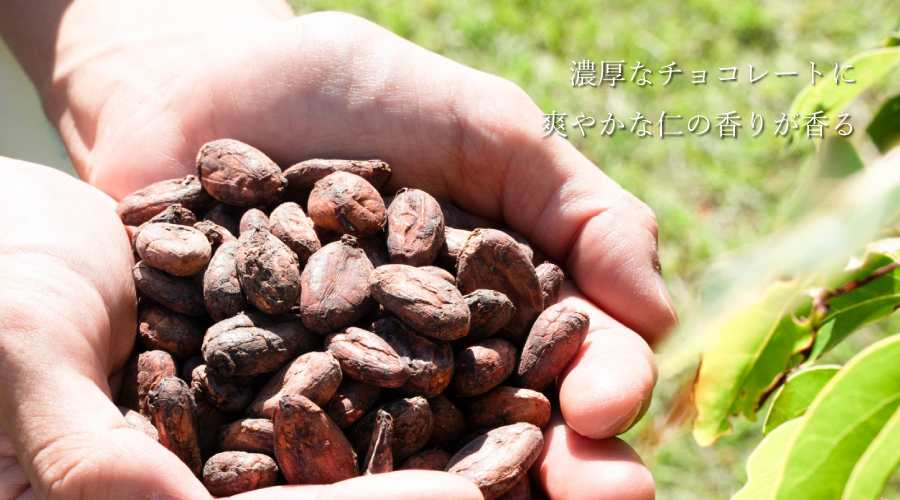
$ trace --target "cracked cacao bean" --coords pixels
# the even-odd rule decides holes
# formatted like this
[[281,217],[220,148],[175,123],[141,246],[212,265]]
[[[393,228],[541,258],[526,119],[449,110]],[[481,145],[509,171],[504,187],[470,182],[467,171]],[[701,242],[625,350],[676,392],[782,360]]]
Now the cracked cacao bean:
[[309,399],[299,395],[287,395],[282,397],[273,415],[275,456],[287,481],[292,484],[330,484],[359,476],[356,454],[347,439],[330,417]]
[[482,289],[494,290],[506,295],[515,306],[515,312],[512,318],[497,334],[520,345],[525,341],[531,326],[543,309],[543,293],[530,257],[523,252],[519,244],[510,236],[500,231],[491,229],[476,229],[466,242],[459,255],[457,266],[457,283],[461,291],[466,294]]
[[196,414],[196,406],[190,390],[187,384],[179,378],[172,376],[161,379],[149,394],[148,404],[153,414],[155,423],[159,436],[159,442],[185,463],[196,476],[200,476],[203,463],[200,452],[198,440],[198,430]]
[[368,475],[393,472],[393,460],[391,450],[391,444],[393,428],[393,420],[391,415],[382,410],[378,410],[376,417],[375,426],[365,459],[363,463],[365,467],[364,475]]
[[366,456],[374,432],[377,415],[380,410],[392,415],[394,432],[392,436],[391,451],[393,459],[397,462],[401,462],[424,447],[430,437],[433,427],[433,417],[427,401],[420,397],[396,400],[386,403],[369,412],[352,427],[348,429],[346,435],[360,456]]
[[222,244],[213,256],[204,274],[203,285],[203,295],[206,308],[214,321],[222,321],[248,309],[249,305],[241,288],[237,267],[237,254],[240,248],[238,240],[231,240]]
[[379,387],[363,383],[349,377],[344,377],[335,394],[324,408],[329,415],[341,429],[347,428],[361,418],[374,404],[380,393]]
[[506,386],[499,386],[474,400],[467,410],[466,421],[471,428],[494,428],[525,421],[542,429],[548,424],[551,414],[550,402],[544,395],[537,391]]
[[249,302],[262,312],[269,314],[282,314],[290,311],[301,295],[300,269],[296,254],[265,228],[260,226],[242,233],[239,240],[240,244],[236,257],[238,276],[241,286]]
[[194,317],[202,316],[206,314],[203,298],[203,288],[198,276],[178,277],[154,268],[142,261],[136,264],[133,269],[133,277],[137,288],[142,294],[167,308],[186,315]]
[[399,354],[392,348],[390,344],[372,332],[354,327],[348,327],[340,332],[329,335],[325,338],[325,348],[336,357],[339,362],[342,373],[346,376],[374,386],[393,388],[403,386],[409,378],[409,370],[406,364]]
[[316,183],[327,176],[336,172],[344,172],[356,175],[366,180],[376,189],[380,189],[389,179],[392,173],[388,164],[379,160],[334,160],[312,159],[295,164],[284,171],[284,175],[288,179],[290,188],[313,189]]
[[232,423],[223,428],[219,437],[218,448],[219,452],[230,451],[242,451],[250,453],[260,453],[274,456],[274,428],[271,419],[253,418],[246,418]]
[[195,212],[204,208],[213,201],[207,192],[203,190],[200,180],[195,175],[189,175],[183,178],[162,181],[135,192],[123,198],[116,206],[116,211],[125,225],[139,226],[165,210],[172,205],[179,204],[184,208]]
[[376,305],[368,290],[368,278],[373,269],[372,265],[363,251],[356,247],[356,239],[351,237],[344,237],[338,242],[330,243],[311,256],[301,276],[302,293],[300,299],[301,314],[305,325],[311,330],[320,334],[329,334],[354,323],[365,316]]
[[318,225],[328,230],[357,237],[367,237],[379,232],[385,226],[386,220],[384,202],[375,188],[363,178],[346,172],[335,172],[317,181],[309,197],[308,210],[310,218]]
[[222,376],[252,376],[275,371],[281,368],[292,359],[315,348],[319,343],[319,337],[306,330],[297,316],[291,315],[271,316],[255,312],[236,316],[215,324],[207,331],[202,348],[204,359],[211,370]]
[[575,356],[583,344],[589,330],[589,317],[584,313],[565,303],[553,305],[541,314],[533,326],[523,349],[516,377],[517,385],[540,392],[550,385]]
[[305,266],[311,255],[321,249],[321,244],[312,226],[312,222],[297,203],[287,202],[280,205],[271,213],[270,220],[272,234],[288,246],[297,256],[300,267]]
[[338,362],[331,354],[323,352],[310,352],[301,356],[275,374],[260,390],[247,411],[247,416],[270,418],[283,395],[296,394],[306,397],[320,407],[324,407],[335,394],[342,380],[342,373]]
[[406,460],[398,470],[427,470],[443,472],[452,457],[449,453],[439,448],[423,451],[413,455]]
[[545,310],[551,306],[559,302],[560,297],[564,280],[564,273],[560,267],[550,262],[545,262],[535,268],[543,294],[543,305]]
[[433,415],[433,430],[427,444],[438,446],[447,449],[449,449],[454,446],[465,434],[467,426],[466,420],[462,411],[444,394],[441,394],[428,399],[429,406]]
[[528,423],[518,423],[492,430],[468,444],[453,457],[445,470],[450,473],[462,476],[474,483],[480,490],[486,500],[494,500],[510,490],[525,475],[540,453],[543,447],[543,437],[540,429]]
[[453,355],[450,345],[446,341],[434,340],[418,335],[396,318],[384,318],[374,322],[372,326],[374,333],[389,344],[399,355],[408,368],[409,378],[398,390],[406,396],[422,396],[428,398],[438,395],[448,386],[453,375],[454,366]]
[[235,140],[223,139],[205,144],[200,150],[197,160],[198,172],[202,186],[212,197],[226,204],[242,207],[256,207],[270,205],[279,201],[288,183],[280,168],[262,152],[248,145]]
[[275,485],[278,477],[278,468],[275,461],[267,455],[237,451],[229,451],[216,454],[207,461],[203,469],[202,481],[209,493],[218,497],[225,497]]
[[467,397],[480,395],[499,385],[515,371],[516,355],[516,348],[507,341],[496,338],[490,338],[473,345],[456,354],[455,372],[449,387],[453,392],[460,396]]
[[430,265],[436,258],[444,239],[444,217],[439,204],[433,197],[424,191],[404,188],[397,193],[387,212],[387,247],[392,264],[403,264],[416,267]]

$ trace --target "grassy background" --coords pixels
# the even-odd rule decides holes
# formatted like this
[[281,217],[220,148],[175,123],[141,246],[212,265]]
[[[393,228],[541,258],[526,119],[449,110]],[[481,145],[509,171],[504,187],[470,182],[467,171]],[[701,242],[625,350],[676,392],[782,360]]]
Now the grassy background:
[[[809,81],[810,60],[827,78],[834,63],[877,45],[900,19],[895,3],[884,0],[810,0],[782,2],[692,0],[679,2],[623,2],[572,0],[546,0],[491,2],[468,0],[347,0],[317,1],[291,0],[297,13],[337,9],[365,17],[420,45],[469,66],[507,78],[525,89],[546,113],[552,110],[602,119],[611,113],[628,124],[638,111],[655,123],[662,111],[686,118],[676,126],[685,131],[687,119],[700,113],[711,119],[734,109],[742,118],[738,139],[720,139],[716,133],[660,140],[653,126],[654,137],[641,139],[619,130],[613,137],[600,137],[598,128],[588,129],[586,139],[570,129],[569,139],[605,172],[652,207],[659,218],[661,262],[679,310],[688,310],[695,302],[698,275],[708,259],[738,247],[774,229],[782,220],[805,170],[811,167],[812,147],[805,141],[788,150],[785,138],[774,136],[774,121],[789,110],[792,99]],[[746,458],[761,438],[760,424],[737,420],[735,432],[707,450],[699,448],[687,434],[689,413],[682,378],[662,375],[648,419],[625,437],[638,448],[654,474],[660,499],[698,499],[727,498],[744,484]],[[653,71],[653,86],[570,87],[571,60],[605,60],[624,60],[632,67],[638,60]],[[848,109],[855,129],[852,139],[865,160],[877,154],[863,130],[880,102],[900,91],[896,76],[869,90]],[[865,330],[833,352],[822,362],[843,362],[864,345],[897,328],[885,321]],[[683,72],[664,88],[658,69],[674,61]],[[764,116],[766,130],[756,138],[750,137],[750,112]],[[719,82],[719,66],[739,68],[738,82]],[[691,84],[691,70],[707,70],[707,85]],[[767,70],[770,75],[751,86],[748,65],[753,65],[756,76]],[[773,72],[798,71],[797,78],[776,78]],[[894,486],[884,493],[887,498],[900,498]]]

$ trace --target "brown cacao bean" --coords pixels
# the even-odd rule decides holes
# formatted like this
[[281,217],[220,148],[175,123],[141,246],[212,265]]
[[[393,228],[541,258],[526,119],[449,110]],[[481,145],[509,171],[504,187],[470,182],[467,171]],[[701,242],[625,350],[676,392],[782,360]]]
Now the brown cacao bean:
[[559,301],[564,280],[564,273],[560,267],[550,262],[545,262],[535,268],[543,294],[543,305],[545,310]]
[[198,425],[198,442],[202,459],[206,460],[217,452],[218,440],[222,428],[234,419],[234,414],[228,413],[220,409],[213,404],[207,401],[196,401],[196,418]]
[[344,377],[336,393],[324,408],[329,415],[341,429],[347,428],[358,420],[372,407],[381,392],[379,387],[363,383],[349,377]]
[[138,338],[141,344],[152,350],[162,350],[172,354],[175,358],[183,360],[199,353],[205,330],[195,319],[176,312],[167,310],[155,304],[143,304],[139,307],[138,324]]
[[468,239],[459,255],[457,267],[457,282],[461,291],[467,294],[479,289],[495,290],[505,294],[515,306],[515,312],[512,318],[497,334],[521,345],[525,340],[532,324],[543,309],[543,294],[530,257],[524,253],[514,239],[501,231],[490,229],[476,229]]
[[399,320],[391,317],[378,320],[371,325],[374,333],[384,340],[397,352],[408,368],[409,376],[408,381],[397,389],[406,396],[422,396],[428,398],[438,395],[448,386],[452,378],[454,369],[453,354],[449,344],[445,341],[428,339],[415,333]]
[[239,223],[245,210],[244,208],[219,203],[206,214],[204,220],[214,223],[226,229],[233,236],[236,238],[240,235]]
[[236,316],[215,324],[207,331],[202,348],[204,359],[211,370],[223,376],[252,376],[275,371],[279,369],[292,359],[303,353],[308,352],[319,345],[319,337],[306,330],[296,315],[270,316],[254,312]]
[[456,272],[458,257],[469,236],[471,235],[471,231],[453,228],[451,227],[445,227],[445,238],[436,258],[435,264],[451,272]]
[[460,396],[467,397],[480,395],[499,385],[515,371],[516,355],[516,349],[512,344],[504,340],[495,338],[490,338],[473,345],[457,353],[456,358],[454,376],[449,386],[452,391]]
[[203,187],[211,196],[224,203],[241,207],[254,207],[270,205],[280,200],[287,183],[279,167],[260,151],[246,144],[234,140],[224,139],[205,144],[201,149],[197,159],[198,172]]
[[384,241],[377,235],[366,238],[357,239],[357,246],[364,252],[374,268],[390,263],[390,259]]
[[232,423],[223,428],[220,434],[218,448],[219,452],[230,451],[242,451],[250,453],[260,453],[274,456],[274,428],[271,419],[246,418]]
[[470,220],[464,212],[454,205],[445,201],[438,200],[441,209],[444,217],[445,227],[471,231],[473,228]]
[[394,388],[402,386],[406,383],[409,377],[409,370],[406,364],[400,356],[386,341],[369,331],[354,327],[348,327],[340,332],[329,335],[325,339],[325,348],[338,359],[342,371],[344,375],[374,386]]
[[165,210],[175,204],[180,204],[183,208],[194,211],[204,208],[213,201],[207,192],[202,189],[200,181],[196,176],[190,175],[183,178],[158,182],[125,197],[116,205],[116,211],[125,225],[139,226]]
[[124,418],[129,428],[135,430],[139,431],[158,442],[159,438],[158,432],[149,419],[137,412],[120,406],[118,407]]
[[372,265],[364,253],[357,247],[355,238],[345,237],[340,241],[329,244],[311,256],[301,276],[302,293],[300,299],[301,312],[304,324],[311,330],[320,334],[328,334],[350,325],[362,318],[376,305],[369,292],[367,281],[372,269]]
[[377,415],[379,411],[383,411],[391,415],[393,422],[393,431],[391,449],[393,459],[399,463],[423,448],[427,442],[433,428],[433,417],[427,401],[420,397],[415,397],[388,402],[369,412],[352,427],[348,429],[346,434],[360,456],[366,456],[374,432]]
[[418,268],[423,271],[425,271],[448,282],[452,285],[456,286],[456,281],[455,276],[448,271],[439,267],[435,266],[423,266]]
[[271,232],[271,225],[268,216],[260,210],[255,208],[252,208],[244,212],[240,220],[239,235],[255,229],[260,230],[265,230]]
[[416,267],[430,265],[436,258],[444,239],[444,218],[439,203],[429,194],[420,190],[404,188],[397,193],[387,212],[387,246],[392,264],[403,264]]
[[515,388],[507,386],[499,386],[474,400],[467,410],[466,420],[471,428],[494,428],[521,422],[526,422],[543,429],[549,421],[551,413],[551,408],[549,400],[539,392],[527,389]]
[[223,410],[227,412],[233,412],[240,411],[248,407],[253,399],[253,391],[248,387],[243,385],[237,380],[227,377],[223,377],[209,371],[206,365],[200,365],[192,371],[191,391],[195,401],[206,400]]
[[515,313],[515,307],[505,294],[491,290],[481,289],[463,296],[470,310],[470,327],[468,335],[455,341],[451,345],[457,351],[492,336],[501,328],[509,322]]
[[316,405],[308,399],[299,395],[285,395],[280,401],[273,418],[276,459],[287,481],[292,484],[330,484],[354,477],[359,476],[356,454],[345,436],[333,421]]
[[213,222],[204,220],[193,225],[194,228],[205,236],[213,249],[213,256],[217,250],[223,243],[237,240],[236,238],[228,229]]
[[186,382],[190,384],[193,379],[193,371],[200,366],[206,364],[201,353],[200,355],[192,357],[183,363],[181,368],[180,377]]
[[317,181],[310,195],[308,206],[310,218],[318,225],[328,230],[357,237],[365,237],[373,235],[382,229],[386,222],[384,202],[374,187],[363,178],[346,172],[335,172]]
[[447,449],[451,448],[464,436],[467,426],[466,420],[462,411],[444,394],[440,394],[427,400],[433,415],[433,430],[427,444],[438,446]]
[[261,389],[247,411],[247,416],[270,418],[283,395],[296,394],[306,397],[320,407],[324,407],[335,394],[342,380],[342,373],[338,362],[331,354],[323,352],[310,352],[301,356],[275,374]]
[[452,455],[438,448],[423,451],[413,455],[406,460],[398,470],[427,470],[443,472],[452,457]]
[[301,290],[299,264],[295,253],[265,228],[260,227],[242,233],[239,240],[240,246],[236,254],[237,271],[241,287],[250,303],[261,311],[268,314],[281,314],[290,311],[300,296]]
[[517,385],[540,392],[550,385],[575,356],[583,344],[589,329],[589,317],[583,312],[563,303],[554,305],[542,313],[532,328],[522,352],[517,374]]
[[270,221],[272,234],[286,244],[297,256],[300,267],[304,267],[312,254],[321,249],[321,245],[315,232],[312,221],[306,215],[297,203],[287,202],[278,206],[271,214]]
[[142,353],[135,357],[125,369],[120,398],[120,405],[138,412],[155,424],[154,418],[148,402],[150,393],[162,379],[177,375],[177,368],[171,355],[163,351],[156,350]]
[[379,189],[391,178],[391,170],[387,163],[379,160],[333,160],[313,159],[301,162],[292,166],[284,171],[284,175],[288,179],[290,188],[312,189],[319,180],[335,172],[345,172],[359,176],[372,184],[374,188]]
[[364,462],[365,475],[385,473],[393,471],[393,460],[391,452],[391,444],[393,428],[393,420],[391,415],[379,409],[376,416],[375,426]]
[[148,404],[153,414],[155,423],[159,436],[159,442],[182,460],[196,476],[200,476],[203,463],[200,452],[198,440],[198,432],[195,403],[188,385],[178,377],[170,376],[161,380],[149,394]]
[[209,493],[218,497],[225,497],[275,485],[278,477],[278,468],[274,460],[267,455],[237,451],[229,451],[214,455],[206,463],[203,469],[202,480]]
[[521,479],[514,484],[512,488],[498,498],[498,500],[531,500],[532,496],[531,489],[531,485],[527,474],[524,474]]
[[133,269],[133,276],[137,289],[145,296],[157,302],[167,308],[186,315],[194,317],[202,316],[207,313],[204,305],[202,284],[197,276],[183,277],[173,276],[166,272],[154,268],[142,261],[136,264]]
[[190,227],[193,227],[197,222],[196,217],[191,211],[184,208],[178,203],[176,203],[166,208],[166,209],[139,226],[137,230],[133,232],[132,239],[132,246],[134,249],[137,238],[141,231],[151,224],[160,223],[167,223]]
[[446,471],[466,478],[478,486],[486,500],[495,500],[509,490],[525,475],[542,450],[543,440],[541,430],[535,426],[527,423],[518,423],[492,430],[467,445],[453,457],[447,467]]
[[205,306],[213,320],[218,322],[234,316],[248,309],[249,305],[241,288],[237,267],[237,254],[240,248],[239,241],[233,240],[222,244],[213,256],[204,274],[203,285],[203,294]]
[[392,264],[379,267],[372,272],[369,279],[369,288],[372,295],[384,308],[392,312],[417,331],[440,340],[451,340],[467,335],[469,324],[469,310],[459,290],[448,282],[429,273],[410,266]]
[[176,276],[190,276],[198,273],[204,269],[208,263],[211,256],[211,247],[206,237],[201,233],[193,228],[174,224],[162,223],[155,223],[149,225],[140,232],[137,238],[135,247],[138,254],[147,264]]
[[499,230],[504,232],[515,240],[519,245],[523,253],[527,256],[529,261],[534,265],[534,257],[535,253],[533,249],[530,244],[524,236],[508,228],[504,228]]

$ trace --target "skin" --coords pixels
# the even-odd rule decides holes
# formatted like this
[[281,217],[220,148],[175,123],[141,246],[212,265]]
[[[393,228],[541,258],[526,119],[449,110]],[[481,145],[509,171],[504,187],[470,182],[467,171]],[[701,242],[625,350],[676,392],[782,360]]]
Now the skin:
[[[545,432],[546,448],[532,472],[551,498],[653,499],[653,479],[632,449],[613,437],[635,423],[649,406],[657,369],[649,346],[678,322],[658,269],[655,217],[645,205],[619,187],[562,138],[541,139],[541,112],[519,88],[505,80],[464,67],[403,40],[367,21],[342,13],[319,13],[295,18],[281,0],[122,2],[118,0],[0,0],[0,31],[39,90],[46,112],[58,129],[85,184],[48,169],[0,158],[0,427],[0,500],[25,499],[211,498],[186,467],[159,445],[131,430],[110,400],[117,388],[114,382],[133,345],[136,316],[129,237],[112,211],[114,200],[150,183],[193,173],[195,154],[206,141],[227,137],[255,145],[283,167],[308,158],[382,158],[395,170],[387,191],[406,186],[425,190],[472,213],[508,224],[565,267],[569,277],[563,296],[592,316],[589,339],[558,381],[561,412]],[[327,487],[281,486],[232,498],[305,498],[478,499],[478,490],[464,480],[436,472],[406,471],[355,479]]]

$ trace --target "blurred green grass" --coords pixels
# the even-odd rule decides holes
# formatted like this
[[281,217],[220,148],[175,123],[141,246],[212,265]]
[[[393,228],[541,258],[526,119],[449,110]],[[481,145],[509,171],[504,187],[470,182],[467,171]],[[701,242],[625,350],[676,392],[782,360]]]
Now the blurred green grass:
[[[877,45],[900,19],[896,3],[885,0],[806,0],[790,2],[735,0],[727,3],[710,0],[627,2],[572,0],[545,0],[488,2],[468,0],[332,0],[290,0],[297,13],[334,9],[360,15],[430,50],[477,69],[505,77],[522,87],[543,110],[569,113],[569,120],[583,112],[599,121],[611,113],[629,126],[637,111],[655,123],[662,111],[685,118],[675,125],[686,131],[687,118],[700,114],[714,121],[715,116],[735,109],[742,118],[737,139],[720,139],[713,129],[709,135],[659,139],[655,125],[650,139],[619,131],[612,137],[600,137],[599,126],[587,130],[587,138],[570,129],[569,139],[602,170],[653,208],[659,221],[661,265],[680,311],[692,307],[704,261],[754,240],[779,224],[812,161],[811,144],[804,140],[795,148],[787,148],[785,138],[774,136],[775,120],[788,111],[795,95],[809,82],[811,60],[827,79],[834,64]],[[660,499],[698,499],[727,498],[744,484],[746,458],[761,438],[760,425],[737,420],[735,432],[710,449],[700,449],[685,432],[686,424],[660,429],[683,381],[662,376],[647,422],[627,435],[655,474]],[[625,60],[629,67],[639,61],[654,71],[652,86],[640,87],[631,82],[610,87],[570,87],[572,61],[593,60]],[[863,131],[880,102],[900,91],[898,78],[890,78],[869,90],[848,109],[855,129],[852,139],[865,160],[877,154]],[[834,352],[832,362],[843,361],[885,331],[885,321]],[[666,87],[658,69],[674,61],[682,72]],[[765,117],[765,131],[754,139],[750,127],[751,111]],[[735,67],[739,69],[737,82],[719,82],[719,67]],[[691,70],[707,70],[707,85],[692,85]],[[748,65],[753,65],[756,76],[767,70],[770,75],[751,86]],[[774,72],[798,71],[798,78],[776,78]]]

